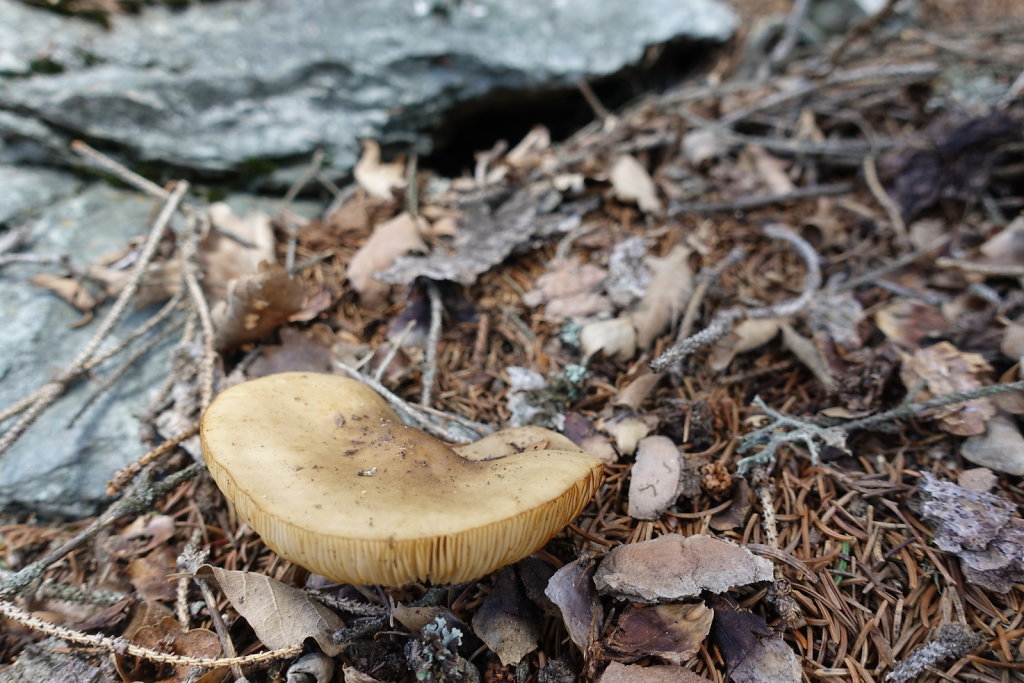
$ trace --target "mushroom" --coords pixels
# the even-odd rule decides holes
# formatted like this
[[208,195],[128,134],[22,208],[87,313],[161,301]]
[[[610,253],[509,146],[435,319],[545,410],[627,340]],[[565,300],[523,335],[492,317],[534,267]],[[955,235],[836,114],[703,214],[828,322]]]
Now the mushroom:
[[239,384],[219,394],[202,417],[200,434],[207,467],[223,493],[270,548],[283,557],[332,580],[344,583],[398,585],[418,580],[452,584],[477,578],[535,552],[582,511],[596,490],[601,474],[601,463],[558,433],[535,427],[508,428],[468,445],[452,447],[419,430],[403,425],[381,397],[361,382],[326,374],[293,372],[271,375]]

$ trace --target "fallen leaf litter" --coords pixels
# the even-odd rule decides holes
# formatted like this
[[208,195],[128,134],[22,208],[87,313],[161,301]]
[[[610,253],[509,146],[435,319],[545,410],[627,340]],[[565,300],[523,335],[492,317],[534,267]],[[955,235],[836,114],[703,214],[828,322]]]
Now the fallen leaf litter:
[[[240,665],[298,654],[299,640],[310,635],[355,678],[484,674],[486,681],[565,671],[584,680],[645,680],[647,665],[679,664],[683,669],[649,668],[650,680],[796,680],[942,680],[1010,681],[1024,673],[1021,531],[1017,422],[1008,395],[937,407],[931,397],[1016,379],[1024,301],[1019,285],[1020,173],[1020,28],[1008,25],[984,31],[866,33],[835,52],[831,70],[809,57],[786,67],[803,82],[779,76],[686,87],[649,99],[558,144],[537,131],[510,152],[482,155],[474,178],[414,178],[419,198],[411,201],[405,165],[383,162],[373,140],[355,174],[360,188],[330,214],[271,244],[276,267],[249,258],[266,243],[270,220],[185,204],[180,209],[194,223],[174,257],[155,266],[178,290],[154,291],[136,275],[104,271],[110,296],[181,297],[192,317],[176,361],[181,372],[149,413],[166,439],[184,434],[218,387],[278,370],[327,370],[377,381],[393,391],[399,415],[465,436],[482,426],[545,420],[606,461],[604,483],[578,520],[534,557],[478,581],[442,588],[416,584],[382,591],[332,586],[268,552],[181,452],[167,447],[152,457],[160,503],[146,487],[80,532],[17,519],[2,526],[4,571],[2,661],[30,652],[29,635],[39,631],[116,652],[120,675],[182,680],[191,664]],[[91,347],[31,399],[6,411],[0,450],[31,427],[32,416],[99,363]],[[957,112],[951,66],[964,60],[1000,84],[1006,94],[985,113]],[[195,593],[185,572],[164,592],[152,580],[187,548],[202,548],[225,597]],[[188,185],[167,190],[125,176],[166,205],[138,259],[149,260]],[[73,276],[46,283],[89,315],[96,309]],[[210,612],[245,616],[255,635],[222,632]],[[96,606],[89,615],[105,637],[77,631],[84,618],[54,596]],[[439,301],[446,317],[435,346],[430,340],[431,304]],[[295,620],[259,611],[287,594]],[[737,556],[719,560],[708,548],[683,561],[681,548],[704,543]],[[872,422],[905,397],[920,409]],[[434,400],[418,406],[422,377],[430,377]],[[919,99],[923,88],[948,111],[939,116]],[[739,457],[764,454],[747,465],[746,479],[736,477]],[[389,342],[383,365],[360,366]],[[30,600],[9,601],[42,575]],[[188,282],[191,267],[202,271],[204,292]],[[647,449],[668,444],[659,466]],[[258,342],[280,344],[261,361]],[[992,470],[965,472],[964,457]],[[400,313],[402,334],[386,338]],[[118,316],[101,321],[101,339]],[[659,491],[652,501],[633,490]]]

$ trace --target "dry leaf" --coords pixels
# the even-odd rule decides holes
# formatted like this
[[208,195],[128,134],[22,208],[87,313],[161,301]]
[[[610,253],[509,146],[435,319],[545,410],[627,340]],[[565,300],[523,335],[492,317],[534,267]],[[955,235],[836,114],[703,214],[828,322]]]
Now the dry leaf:
[[655,338],[682,316],[687,304],[693,293],[693,273],[689,263],[690,249],[680,245],[675,247],[663,258],[651,257],[648,262],[653,274],[645,296],[630,317],[636,329],[637,346],[642,349],[649,348]]
[[802,680],[802,669],[799,657],[785,641],[771,630],[760,616],[747,611],[738,610],[724,599],[713,604],[715,615],[713,626],[713,637],[726,661],[729,676],[733,683],[776,683]]
[[363,153],[353,170],[353,176],[360,187],[370,196],[382,199],[392,199],[394,190],[406,187],[404,163],[381,163],[381,152],[380,145],[374,140],[366,139],[362,141]]
[[399,621],[406,629],[412,633],[418,633],[423,627],[432,622],[446,610],[442,606],[409,607],[399,603],[393,607],[392,612],[395,619]]
[[[176,618],[166,617],[156,624],[142,627],[131,636],[131,640],[136,644],[143,647],[173,654],[196,658],[214,658],[222,655],[222,646],[216,634],[206,629],[194,629],[183,632]],[[185,680],[192,668],[184,665],[173,667],[166,665],[155,665],[143,659],[138,659],[125,655],[115,655],[115,665],[124,680],[135,681],[139,680],[156,681],[160,683],[177,683]]]
[[156,515],[151,518],[139,517],[123,530],[111,544],[108,551],[112,557],[123,559],[144,554],[164,543],[174,536],[175,532],[174,518],[166,515]]
[[[903,354],[900,376],[908,391],[918,386],[923,380],[925,389],[915,400],[924,400],[949,393],[967,391],[979,388],[987,383],[986,378],[993,368],[979,354],[962,352],[948,342],[941,342],[932,346],[917,350],[912,354]],[[989,399],[983,398],[929,411],[929,415],[938,421],[940,429],[964,437],[984,433],[986,421],[996,414],[996,408]]]
[[263,644],[272,649],[289,647],[301,643],[307,638],[313,638],[324,652],[332,657],[338,655],[347,644],[334,642],[332,634],[346,626],[340,617],[324,605],[313,599],[302,590],[289,586],[263,575],[250,572],[235,571],[204,565],[197,574],[201,576],[212,574],[233,606],[247,621]]
[[147,601],[173,601],[176,596],[176,583],[167,577],[177,570],[176,556],[167,546],[157,548],[145,556],[133,558],[130,562],[127,569],[127,577],[141,597]]
[[601,353],[609,357],[624,361],[631,359],[636,351],[636,331],[631,320],[624,318],[613,319],[593,322],[585,324],[580,333],[580,344],[584,355],[589,356]]
[[663,207],[657,195],[657,189],[651,177],[646,170],[634,157],[627,155],[622,155],[615,160],[609,171],[609,178],[611,182],[617,199],[624,202],[630,202],[635,201],[642,211],[655,215],[662,215]]
[[611,302],[598,291],[607,275],[606,270],[591,263],[580,263],[579,259],[573,257],[566,259],[557,259],[549,264],[546,272],[537,279],[534,290],[527,293],[523,298],[525,304],[532,307],[543,305],[546,318],[558,321],[568,318],[583,318],[609,312],[611,308]]
[[[200,247],[198,260],[202,271],[204,287],[215,296],[221,296],[231,281],[246,277],[257,271],[263,262],[276,263],[276,244],[270,218],[265,213],[252,211],[239,218],[226,203],[220,202],[209,206],[208,215],[213,229],[205,237]],[[173,283],[175,291],[179,282],[178,265],[169,261],[170,270],[159,275],[149,274],[148,280],[163,279],[165,287]]]
[[988,493],[998,484],[998,479],[992,471],[983,467],[962,470],[958,475],[958,485],[965,489],[976,492]]
[[335,669],[335,661],[321,652],[310,652],[295,660],[288,668],[286,675],[286,683],[329,683],[333,680]]
[[834,393],[838,387],[836,381],[832,375],[827,363],[816,344],[812,341],[802,336],[786,323],[782,323],[781,327],[783,334],[783,342],[786,348],[795,355],[802,364],[808,368],[825,390],[829,393]]
[[250,379],[280,372],[302,371],[331,373],[334,367],[332,348],[338,342],[337,335],[326,324],[318,323],[304,329],[299,329],[287,326],[281,328],[279,333],[281,345],[267,345],[263,347],[259,356],[246,370],[246,377]]
[[710,128],[702,128],[689,131],[684,136],[681,144],[683,156],[690,165],[697,168],[703,166],[705,162],[715,159],[726,154],[729,148],[728,144],[723,137]]
[[730,333],[718,341],[712,346],[709,361],[709,367],[718,373],[729,366],[736,355],[759,348],[773,339],[778,333],[782,320],[775,318],[765,319],[746,319],[737,324]]
[[755,169],[771,194],[788,194],[797,188],[786,172],[786,164],[778,158],[771,155],[763,148],[757,145],[752,145],[747,148],[747,151],[753,159]]
[[659,518],[662,512],[674,503],[679,482],[681,465],[680,456],[675,444],[669,438],[662,436],[651,436],[643,439],[638,444],[636,460],[631,470],[628,500],[628,515],[636,519],[654,520]]
[[613,548],[595,573],[595,584],[600,592],[613,594],[638,602],[653,602],[697,596],[704,591],[721,593],[731,588],[757,582],[774,580],[773,563],[729,541],[705,535],[683,536],[679,534],[668,534],[652,540]]
[[373,278],[374,273],[390,267],[398,257],[413,252],[427,252],[428,247],[421,237],[421,232],[426,226],[424,219],[405,212],[377,226],[369,238],[353,256],[348,266],[347,277],[362,299],[364,306],[371,308],[383,302],[390,289],[390,285]]
[[1013,419],[1004,415],[996,415],[987,421],[984,433],[966,438],[961,447],[961,455],[970,462],[996,471],[1018,476],[1024,474],[1024,437]]
[[939,309],[923,302],[911,299],[899,299],[876,312],[875,317],[876,324],[886,337],[906,348],[913,349],[919,347],[923,340],[941,334],[949,328],[946,320]]
[[631,455],[635,452],[639,442],[657,426],[657,418],[652,416],[634,416],[628,415],[603,424],[601,428],[616,439],[616,448],[621,455]]
[[504,666],[517,665],[524,657],[537,648],[540,635],[539,624],[539,612],[522,591],[511,569],[507,568],[500,571],[494,588],[477,610],[472,619],[472,627],[477,636],[497,655]]
[[37,273],[30,278],[30,282],[36,286],[50,291],[80,311],[89,315],[81,322],[74,324],[77,326],[91,319],[91,314],[97,304],[97,300],[89,292],[81,282],[71,277],[64,277],[49,273]]
[[664,665],[646,666],[622,664],[618,662],[611,662],[599,678],[597,683],[711,683],[709,679],[677,666]]
[[343,666],[343,673],[344,683],[380,683],[379,680],[369,675],[359,671],[353,667]]
[[823,333],[844,349],[849,350],[861,348],[863,344],[858,328],[864,317],[863,308],[858,300],[849,292],[830,293],[822,292],[811,300],[807,318],[808,326],[814,334]]
[[664,374],[645,371],[644,373],[630,381],[625,387],[618,391],[611,401],[612,406],[629,408],[635,412],[639,411],[643,403],[654,390]]
[[679,666],[694,657],[710,631],[714,613],[702,603],[688,604],[669,604],[649,606],[628,605],[619,618],[617,629],[602,644],[602,649],[609,655],[622,661],[633,661],[652,654]]
[[1006,326],[1000,348],[1001,352],[1007,357],[1014,361],[1020,361],[1024,354],[1024,325],[1014,321]]
[[923,518],[935,531],[934,542],[942,550],[956,554],[960,559],[966,583],[1001,593],[1008,593],[1017,582],[1024,581],[1024,521],[1018,516],[1016,506],[1007,499],[992,494],[969,490],[948,482],[941,481],[926,472],[920,488]]
[[301,286],[291,278],[282,266],[263,262],[257,272],[229,283],[225,299],[217,303],[211,312],[216,332],[216,348],[223,350],[233,348],[245,343],[259,340],[286,323],[289,317],[302,308],[304,296]]
[[593,584],[595,564],[592,559],[581,558],[565,565],[553,574],[544,593],[559,609],[571,640],[584,654],[588,653],[597,636],[604,619],[603,610]]

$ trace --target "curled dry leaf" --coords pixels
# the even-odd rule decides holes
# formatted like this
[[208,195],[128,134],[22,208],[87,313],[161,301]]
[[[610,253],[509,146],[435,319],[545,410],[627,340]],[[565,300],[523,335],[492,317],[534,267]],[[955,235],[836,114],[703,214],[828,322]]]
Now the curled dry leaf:
[[611,182],[617,199],[624,202],[635,202],[642,211],[655,215],[662,215],[663,207],[657,195],[657,190],[653,180],[646,170],[634,157],[627,155],[622,155],[615,160],[609,171],[609,178]]
[[[914,400],[926,400],[932,397],[955,392],[969,391],[983,386],[992,369],[980,354],[964,353],[948,342],[941,342],[932,346],[917,350],[911,354],[903,354],[900,376],[908,390],[915,388],[923,381],[925,389]],[[982,398],[934,410],[931,415],[945,432],[963,436],[969,436],[984,433],[986,422],[997,413],[991,400]]]
[[593,583],[595,563],[592,559],[580,558],[564,566],[556,571],[549,581],[544,593],[559,609],[571,640],[584,654],[588,653],[597,636],[604,619],[603,609]]
[[996,471],[1018,476],[1024,474],[1024,437],[1013,418],[1003,415],[996,415],[987,421],[984,433],[967,438],[962,444],[961,453],[964,458],[973,463]]
[[333,680],[335,669],[335,660],[319,652],[310,652],[295,660],[289,667],[286,674],[286,683],[329,683]]
[[625,415],[601,425],[604,430],[615,438],[617,451],[623,455],[631,455],[635,452],[640,440],[647,436],[657,425],[657,418],[653,416],[645,416]]
[[144,554],[163,544],[175,535],[174,519],[166,515],[156,515],[148,520],[144,517],[139,517],[123,530],[111,544],[109,551],[110,555],[116,558],[128,558]]
[[209,206],[208,215],[213,229],[204,238],[199,251],[199,261],[203,274],[203,284],[214,296],[221,296],[231,281],[246,277],[257,271],[261,263],[276,263],[275,241],[271,220],[267,214],[255,210],[240,217],[223,201]]
[[733,587],[763,581],[771,581],[774,577],[772,563],[729,541],[705,535],[683,536],[679,534],[668,534],[652,540],[613,548],[595,573],[595,583],[599,591],[639,602],[654,602],[694,597],[705,591],[721,593]]
[[645,401],[655,389],[664,374],[646,371],[633,379],[613,397],[611,401],[612,405],[629,409],[638,412]]
[[646,656],[654,655],[677,665],[681,665],[694,657],[710,631],[714,613],[702,603],[687,604],[668,604],[649,606],[628,606],[619,618],[618,627],[602,644],[602,649],[613,658],[631,662]]
[[[131,640],[139,646],[194,658],[208,658],[217,657],[222,654],[222,647],[219,639],[215,633],[206,629],[194,629],[183,632],[177,620],[171,617],[165,617],[156,624],[141,627],[131,636]],[[172,667],[156,665],[144,660],[125,655],[115,655],[115,665],[124,680],[143,680],[180,681],[186,680],[191,668],[185,665]],[[160,668],[154,670],[154,665]]]
[[127,577],[141,597],[147,601],[173,601],[176,595],[176,583],[168,579],[168,575],[176,571],[177,567],[175,554],[166,546],[157,548],[143,556],[133,558],[129,563],[127,570]]
[[784,681],[802,681],[802,668],[798,656],[785,641],[771,630],[760,616],[747,611],[737,609],[723,599],[713,604],[715,613],[712,636],[725,658],[730,679],[735,683],[778,683]]
[[494,588],[473,616],[472,626],[475,633],[499,658],[503,665],[517,665],[524,657],[537,648],[540,635],[539,626],[539,612],[519,586],[511,569],[507,568],[500,572]]
[[650,257],[648,263],[653,273],[646,295],[632,312],[614,319],[589,323],[582,328],[580,335],[581,348],[587,356],[600,352],[620,360],[630,360],[638,348],[648,348],[659,335],[681,316],[693,292],[694,281],[692,269],[689,264],[690,250],[682,245],[674,247],[664,258]]
[[920,490],[924,520],[935,530],[934,542],[942,550],[956,554],[960,559],[966,582],[1000,593],[1008,593],[1015,583],[1024,581],[1024,521],[1017,514],[1016,506],[1005,498],[987,493],[969,490],[948,482],[941,481],[926,472]]
[[938,308],[917,300],[909,299],[899,299],[876,312],[875,317],[876,324],[886,337],[905,348],[916,349],[928,338],[942,333],[948,329],[948,323]]
[[580,263],[579,259],[574,258],[558,259],[550,263],[545,273],[538,278],[534,289],[524,296],[524,302],[531,307],[544,305],[546,318],[560,321],[566,318],[582,318],[609,312],[612,305],[607,298],[599,293],[599,288],[608,274],[603,268],[589,263]]
[[332,349],[338,341],[337,335],[326,324],[318,323],[303,330],[288,326],[280,328],[280,345],[265,345],[259,356],[247,369],[246,375],[249,379],[282,372],[302,371],[331,373],[334,367]]
[[728,152],[729,146],[725,139],[715,131],[709,128],[693,129],[685,134],[682,141],[682,152],[687,162],[694,167],[701,167],[705,162],[710,161],[724,155]]
[[369,238],[351,259],[347,271],[347,277],[360,296],[365,306],[372,307],[384,301],[391,286],[373,278],[374,273],[385,269],[393,265],[397,258],[413,252],[427,252],[428,248],[421,235],[426,225],[425,220],[405,212],[377,226]]
[[91,314],[98,302],[79,280],[71,277],[64,277],[49,273],[37,273],[30,278],[31,283],[36,286],[50,291],[80,311],[87,314],[83,322],[76,323],[77,326],[91,319]]
[[830,370],[826,361],[817,345],[811,340],[804,337],[798,333],[787,323],[783,323],[781,327],[783,334],[783,342],[787,349],[792,352],[803,365],[808,368],[825,390],[830,393],[834,393],[837,388],[837,383]]
[[711,349],[709,364],[712,370],[719,372],[728,367],[736,355],[757,349],[770,341],[777,335],[780,328],[781,320],[776,318],[765,318],[763,319],[747,319],[742,321],[727,335],[714,344]]
[[787,174],[785,164],[782,160],[769,154],[763,147],[756,145],[751,145],[746,150],[752,158],[754,168],[771,194],[784,194],[794,191],[796,187]]
[[622,664],[618,662],[611,662],[599,678],[597,683],[710,683],[710,680],[691,671],[677,666],[664,665],[646,666]]
[[628,498],[628,515],[636,519],[655,520],[675,501],[679,482],[681,465],[679,453],[675,445],[669,438],[662,436],[650,436],[641,440],[638,445],[636,460],[631,470],[631,475]]
[[211,312],[216,333],[215,347],[222,350],[233,348],[245,343],[259,340],[285,323],[291,315],[302,308],[304,296],[301,286],[291,278],[282,266],[263,262],[257,272],[229,283],[227,294],[224,300],[217,303]]
[[353,170],[353,176],[360,187],[370,196],[382,199],[391,199],[393,195],[393,190],[406,187],[404,163],[381,163],[381,147],[375,140],[367,139],[362,141],[363,153]]
[[332,611],[309,596],[304,592],[263,575],[250,572],[227,570],[205,564],[196,575],[214,577],[238,613],[245,618],[260,640],[270,649],[286,648],[303,642],[307,638],[313,638],[324,653],[332,657],[340,653],[347,643],[335,643],[331,635],[344,627],[344,622]]

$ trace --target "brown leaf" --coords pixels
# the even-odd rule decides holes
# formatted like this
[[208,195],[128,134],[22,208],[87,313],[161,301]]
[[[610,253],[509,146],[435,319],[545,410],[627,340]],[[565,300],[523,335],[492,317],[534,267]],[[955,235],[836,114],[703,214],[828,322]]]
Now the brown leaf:
[[[131,641],[140,646],[169,653],[197,658],[206,658],[222,656],[221,644],[216,634],[206,629],[194,629],[183,632],[176,619],[168,617],[155,624],[142,627],[131,636]],[[145,660],[123,655],[116,655],[115,664],[124,680],[148,680],[163,683],[177,683],[186,679],[192,667],[182,666],[154,665]]]
[[164,546],[154,550],[145,556],[135,558],[130,561],[127,571],[128,578],[139,594],[145,601],[171,601],[175,599],[176,593],[176,583],[168,578],[168,575],[176,571],[176,556],[168,547]]
[[546,272],[537,279],[534,290],[527,293],[522,300],[529,306],[544,305],[545,318],[559,321],[568,318],[583,318],[611,311],[611,302],[597,291],[607,275],[606,270],[591,263],[580,263],[579,259],[574,257],[566,259],[556,259],[549,264]]
[[638,412],[644,402],[655,389],[664,374],[647,371],[633,379],[623,388],[618,391],[611,401],[612,405],[629,409]]
[[755,169],[770,193],[775,194],[785,194],[793,191],[797,188],[786,172],[785,163],[778,158],[771,155],[763,148],[757,145],[751,145],[746,150],[753,159]]
[[645,296],[630,317],[637,331],[637,346],[642,349],[648,348],[659,335],[681,317],[693,293],[694,281],[693,271],[689,263],[690,249],[681,245],[674,247],[664,258],[650,257],[648,262],[653,274]]
[[716,372],[722,371],[729,366],[736,355],[759,348],[773,339],[778,333],[782,320],[775,318],[749,319],[741,321],[730,333],[718,341],[712,346],[709,361],[709,367]]
[[618,628],[602,644],[602,649],[615,658],[624,661],[634,661],[645,656],[654,655],[679,666],[693,658],[710,631],[714,613],[702,603],[688,604],[669,604],[650,606],[629,605],[618,619]]
[[941,481],[929,474],[923,473],[924,481],[920,487],[923,517],[935,531],[934,542],[942,550],[954,553],[959,557],[967,583],[1001,593],[1008,593],[1015,583],[1024,581],[1024,521],[1019,516],[1015,505],[1005,498],[987,493],[969,490],[948,482]]
[[50,291],[80,311],[89,314],[88,319],[91,319],[91,314],[98,302],[79,280],[71,277],[64,277],[49,273],[38,273],[29,278],[32,284]]
[[609,357],[624,361],[631,359],[636,351],[637,333],[632,321],[626,318],[616,318],[608,320],[591,322],[584,325],[580,333],[580,343],[582,351],[586,356],[590,356],[601,353]]
[[325,653],[333,657],[342,651],[347,643],[335,643],[331,635],[345,626],[339,616],[322,604],[308,596],[304,591],[289,586],[263,575],[250,572],[232,571],[204,564],[197,575],[213,575],[234,607],[247,621],[258,637],[268,648],[275,649],[288,647],[301,643],[307,638],[313,638]]
[[411,633],[417,633],[421,631],[423,627],[432,622],[446,611],[443,607],[437,606],[410,607],[399,603],[395,605],[392,611],[393,616]]
[[[213,229],[205,237],[200,247],[198,260],[202,270],[204,287],[215,296],[223,296],[230,281],[245,277],[257,271],[262,262],[272,263],[276,261],[275,240],[270,218],[266,213],[252,211],[239,218],[226,203],[220,202],[209,206],[208,213]],[[179,281],[176,263],[171,272],[159,276],[165,280],[171,275],[176,286]]]
[[413,252],[427,252],[429,248],[420,235],[425,226],[425,221],[405,211],[392,219],[376,226],[370,237],[355,254],[348,265],[347,276],[353,287],[359,294],[365,307],[374,307],[384,301],[390,289],[390,285],[373,278],[373,274],[391,266],[398,257]]
[[613,594],[639,602],[653,602],[697,596],[702,592],[721,593],[731,588],[774,579],[772,563],[729,541],[705,535],[683,536],[679,534],[668,534],[649,541],[614,547],[603,561],[595,574],[595,584],[600,592]]
[[616,416],[616,418],[601,425],[602,429],[615,438],[617,451],[623,455],[631,455],[635,452],[640,440],[649,434],[657,425],[657,418],[649,415],[636,416],[632,415]]
[[605,669],[597,683],[710,683],[710,680],[691,671],[676,666],[664,665],[646,666],[622,664],[618,662],[613,662]]
[[802,667],[799,659],[790,646],[770,629],[761,617],[748,611],[738,610],[723,599],[714,603],[713,637],[726,661],[730,678],[735,683],[778,683],[782,681],[802,681]]
[[559,609],[571,640],[584,654],[588,653],[596,638],[604,618],[603,610],[592,581],[594,574],[595,564],[592,559],[580,558],[562,567],[552,576],[544,593]]
[[662,512],[675,502],[679,482],[681,465],[680,456],[675,444],[669,438],[662,436],[650,436],[641,440],[638,445],[636,459],[631,471],[628,499],[628,515],[636,519],[653,520],[659,518]]
[[286,323],[289,317],[302,308],[304,296],[301,286],[291,278],[282,266],[263,262],[256,273],[230,282],[225,299],[217,304],[211,312],[216,332],[216,347],[222,350],[234,348],[245,343],[259,340]]
[[621,155],[614,161],[609,172],[609,178],[614,190],[616,198],[624,202],[630,202],[635,201],[642,211],[655,215],[663,214],[663,208],[657,194],[656,186],[647,171],[634,157],[627,155]]
[[318,323],[303,330],[287,326],[280,329],[281,344],[264,346],[260,355],[247,369],[246,376],[250,379],[276,373],[294,371],[331,372],[334,366],[332,349],[337,340],[335,333],[326,324]]
[[362,141],[363,154],[353,169],[353,176],[361,188],[370,196],[382,199],[391,199],[393,195],[393,190],[404,188],[406,184],[405,177],[404,163],[381,163],[381,152],[380,145],[374,140],[366,139]]
[[510,568],[505,568],[499,574],[494,588],[475,613],[472,620],[472,626],[475,633],[499,658],[503,665],[517,665],[524,657],[537,648],[540,635],[539,624],[539,613],[520,588]]
[[834,393],[837,388],[837,384],[820,350],[813,341],[804,337],[798,333],[787,323],[783,323],[781,327],[783,334],[783,342],[786,348],[795,355],[802,364],[808,368],[825,390],[829,393]]
[[918,348],[925,339],[942,333],[949,328],[946,320],[938,308],[913,299],[899,299],[876,312],[875,317],[876,324],[885,336],[908,349]]
[[[924,382],[925,390],[914,400],[924,400],[949,393],[967,391],[979,388],[987,383],[987,377],[993,368],[978,354],[962,352],[948,342],[941,342],[932,346],[917,350],[912,354],[903,354],[900,378],[909,391],[919,385],[919,380]],[[929,413],[944,431],[961,436],[969,436],[984,433],[986,422],[997,412],[990,399],[982,398],[933,410]]]
[[970,462],[996,471],[1018,476],[1024,474],[1024,437],[1013,419],[1003,415],[996,415],[987,421],[984,433],[967,438],[961,446],[961,455]]
[[109,549],[110,555],[116,558],[127,558],[144,554],[172,538],[175,532],[174,518],[166,515],[156,515],[151,518],[139,517],[123,530],[112,543]]

